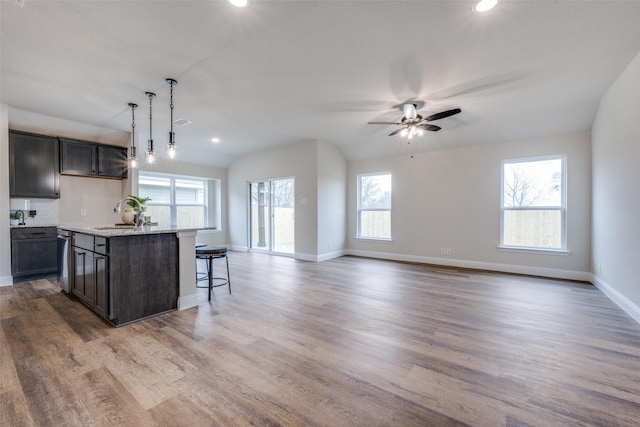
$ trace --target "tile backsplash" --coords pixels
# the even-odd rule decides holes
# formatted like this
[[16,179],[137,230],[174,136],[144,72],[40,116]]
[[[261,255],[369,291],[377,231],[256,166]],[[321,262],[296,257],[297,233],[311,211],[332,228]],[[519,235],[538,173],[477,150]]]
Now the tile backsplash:
[[[59,200],[41,199],[12,199],[10,201],[10,207],[11,211],[20,210],[24,212],[26,226],[43,226],[58,225],[59,223],[58,206]],[[36,211],[36,215],[33,218],[29,216],[29,210]]]

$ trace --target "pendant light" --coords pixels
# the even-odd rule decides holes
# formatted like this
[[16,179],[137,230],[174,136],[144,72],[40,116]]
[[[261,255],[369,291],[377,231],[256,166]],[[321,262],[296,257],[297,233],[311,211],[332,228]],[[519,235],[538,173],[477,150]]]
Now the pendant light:
[[157,94],[150,92],[145,92],[149,99],[149,114],[150,126],[149,133],[148,148],[146,154],[146,162],[150,164],[154,162],[155,158],[154,157],[153,143],[152,132],[152,100]]
[[129,107],[131,107],[132,117],[132,122],[131,129],[132,127],[131,136],[131,140],[130,155],[129,159],[131,168],[137,168],[137,156],[135,142],[135,109],[139,106],[134,103],[128,103]]
[[167,149],[168,155],[171,159],[175,158],[176,153],[175,140],[175,135],[173,129],[174,122],[173,121],[173,111],[174,107],[173,102],[173,86],[177,84],[177,80],[171,78],[167,78],[166,81],[170,86],[170,124],[169,141]]

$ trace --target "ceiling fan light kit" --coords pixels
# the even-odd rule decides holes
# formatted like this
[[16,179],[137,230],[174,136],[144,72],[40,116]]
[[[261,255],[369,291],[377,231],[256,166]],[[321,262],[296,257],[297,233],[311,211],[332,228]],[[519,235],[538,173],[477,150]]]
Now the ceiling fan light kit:
[[430,115],[425,118],[421,115],[417,113],[417,104],[407,103],[403,105],[403,116],[399,122],[368,122],[368,124],[399,125],[404,126],[389,134],[389,136],[399,135],[411,139],[416,136],[422,136],[425,131],[437,131],[441,130],[441,127],[426,122],[438,120],[455,115],[461,112],[461,109],[457,108],[444,111]]

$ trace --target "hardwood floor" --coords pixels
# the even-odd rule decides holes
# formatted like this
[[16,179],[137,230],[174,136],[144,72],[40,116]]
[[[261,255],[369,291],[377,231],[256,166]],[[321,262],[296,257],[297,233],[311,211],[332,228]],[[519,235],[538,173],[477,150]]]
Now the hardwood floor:
[[209,305],[203,288],[199,307],[167,314],[116,329],[109,326],[45,279],[0,288],[0,426],[237,426],[254,425],[317,426],[429,426],[452,425],[499,426],[636,426],[640,424],[640,326],[591,285],[569,282],[350,257],[315,263],[258,254],[231,252],[229,256],[234,295],[219,287]]

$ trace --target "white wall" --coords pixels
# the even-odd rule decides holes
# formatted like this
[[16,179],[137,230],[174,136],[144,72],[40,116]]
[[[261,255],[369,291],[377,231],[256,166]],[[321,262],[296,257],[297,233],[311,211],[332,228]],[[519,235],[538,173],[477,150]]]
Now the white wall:
[[0,222],[0,286],[12,284],[11,269],[10,228],[10,222],[8,218],[8,214],[10,209],[9,202],[9,175],[8,134],[8,108],[5,104],[0,104],[0,212],[4,217]]
[[609,296],[640,322],[640,282],[638,278],[638,263],[640,256],[640,54],[638,54],[601,100],[593,128],[592,148],[593,156],[593,227],[592,231],[593,259],[593,269],[596,284]]
[[347,197],[346,193],[347,167],[346,161],[336,146],[325,142],[318,142],[317,149],[318,225],[318,246],[317,251],[319,260],[327,259],[343,255],[346,243],[346,221]]
[[295,177],[295,257],[303,259],[316,259],[318,252],[317,226],[318,222],[317,189],[317,142],[313,141],[295,144],[272,150],[245,156],[235,160],[228,168],[228,199],[229,215],[232,219],[229,223],[229,236],[232,246],[236,249],[245,249],[249,246],[248,237],[247,207],[248,193],[248,182],[257,180],[290,177]]
[[[590,276],[590,169],[591,165],[589,132],[532,140],[474,146],[442,151],[415,154],[413,159],[408,155],[381,159],[357,161],[348,163],[348,229],[347,244],[351,253],[386,258],[488,269],[587,280]],[[567,154],[568,218],[568,255],[502,250],[498,249],[500,232],[500,181],[502,160],[556,154]],[[392,242],[374,242],[356,239],[356,208],[357,173],[386,172],[392,172]],[[440,248],[452,248],[452,256],[441,256]]]

